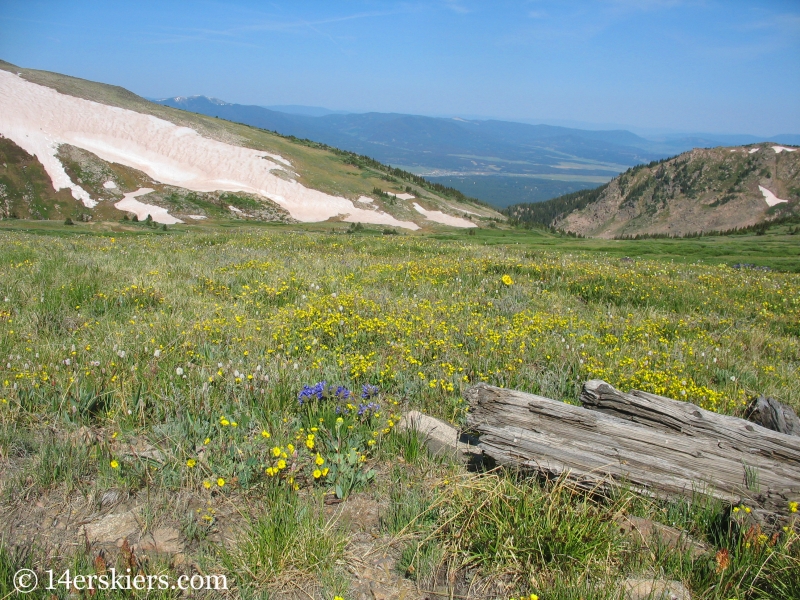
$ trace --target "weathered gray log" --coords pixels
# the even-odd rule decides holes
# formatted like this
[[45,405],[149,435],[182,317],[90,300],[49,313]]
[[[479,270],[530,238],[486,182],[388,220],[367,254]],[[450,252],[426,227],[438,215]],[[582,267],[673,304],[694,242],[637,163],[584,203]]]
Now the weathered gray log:
[[747,415],[747,419],[768,429],[789,435],[800,437],[800,419],[794,411],[789,406],[769,397],[761,396],[752,402],[748,408]]
[[780,520],[788,514],[788,502],[800,500],[800,467],[796,462],[771,458],[768,452],[744,452],[697,429],[695,435],[682,434],[679,428],[657,428],[527,393],[479,384],[466,391],[465,395],[471,405],[467,425],[480,436],[480,446],[486,456],[501,464],[554,476],[564,475],[581,487],[605,489],[623,482],[634,490],[658,496],[691,496],[696,493],[711,495],[729,504],[743,503],[757,510],[765,521]]
[[584,384],[580,399],[584,407],[660,430],[677,432],[692,438],[707,437],[719,443],[721,447],[730,448],[742,454],[742,461],[752,461],[751,455],[757,454],[784,463],[788,463],[800,470],[800,438],[777,432],[746,420],[705,410],[693,404],[635,390],[628,393],[620,392],[602,380],[591,380]]

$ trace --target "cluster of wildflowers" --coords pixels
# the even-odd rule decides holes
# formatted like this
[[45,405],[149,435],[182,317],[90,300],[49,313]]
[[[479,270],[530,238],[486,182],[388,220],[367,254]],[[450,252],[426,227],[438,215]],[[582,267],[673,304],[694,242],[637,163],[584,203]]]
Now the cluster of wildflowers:
[[362,403],[361,402],[358,406],[357,414],[360,418],[366,415],[376,414],[380,410],[380,406],[374,402],[370,402],[366,404]]
[[[279,482],[297,490],[304,486],[317,484],[330,485],[339,493],[346,493],[342,485],[361,485],[373,476],[364,464],[381,437],[391,432],[399,416],[389,411],[383,419],[377,399],[381,391],[378,386],[366,384],[361,387],[360,397],[348,387],[320,381],[312,385],[304,385],[297,396],[298,406],[303,409],[298,414],[288,415],[268,428],[241,425],[230,413],[223,413],[216,417],[216,435],[205,438],[201,451],[204,460],[189,456],[185,462],[187,475],[210,491],[218,492],[223,487],[250,485],[262,478],[269,482]],[[398,405],[398,401],[388,401],[389,407]],[[251,467],[260,464],[260,470]]]
[[380,390],[378,386],[367,384],[362,385],[362,391],[361,398],[367,400],[377,396]]
[[305,385],[298,395],[298,401],[301,406],[305,404],[306,402],[316,400],[322,400],[325,396],[327,389],[327,385],[325,381],[321,381],[311,386]]
[[[348,388],[341,385],[334,387],[329,385],[324,380],[311,385],[304,385],[298,396],[298,402],[300,406],[304,406],[310,401],[316,401],[329,400],[335,403],[335,414],[340,415],[356,414],[359,418],[367,419],[373,416],[380,416],[380,405],[374,401],[355,403],[355,393]],[[370,400],[378,395],[380,391],[378,386],[363,384],[361,395],[361,400]]]

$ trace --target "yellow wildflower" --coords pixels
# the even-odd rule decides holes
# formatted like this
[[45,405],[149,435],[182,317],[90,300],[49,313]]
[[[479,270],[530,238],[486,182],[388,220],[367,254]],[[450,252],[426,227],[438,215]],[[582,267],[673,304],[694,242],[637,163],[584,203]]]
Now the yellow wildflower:
[[221,478],[218,478],[216,482],[219,487],[224,487],[225,483],[226,483],[224,479],[220,477]]
[[117,460],[111,460],[110,463],[111,468],[116,469],[120,468],[119,467],[119,464]]
[[196,465],[196,460],[191,458],[187,460],[186,464],[189,469],[194,468]]

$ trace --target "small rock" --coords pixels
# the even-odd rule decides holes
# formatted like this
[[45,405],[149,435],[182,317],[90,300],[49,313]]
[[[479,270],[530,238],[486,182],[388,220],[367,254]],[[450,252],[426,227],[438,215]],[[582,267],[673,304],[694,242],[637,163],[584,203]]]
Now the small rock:
[[86,536],[91,544],[113,544],[123,541],[136,535],[139,530],[139,523],[132,510],[124,513],[119,513],[109,514],[96,521],[86,524],[84,528]]
[[182,552],[174,555],[172,559],[170,564],[172,568],[176,568],[186,563],[186,556]]
[[410,411],[399,421],[397,431],[416,430],[423,438],[424,444],[430,453],[435,456],[449,455],[464,462],[468,462],[473,457],[482,453],[481,449],[473,444],[466,443],[458,430],[445,422],[416,411]]
[[122,449],[122,455],[134,457],[136,459],[143,459],[150,460],[163,465],[166,461],[165,453],[141,439],[134,439],[127,447]]
[[162,554],[177,554],[183,552],[183,547],[178,530],[174,528],[159,528],[150,533],[142,537],[138,546],[139,549],[144,552]]
[[698,558],[710,550],[709,546],[693,538],[686,533],[676,528],[661,524],[651,520],[634,516],[622,515],[614,519],[622,532],[630,536],[639,542],[646,544],[660,544],[669,548],[683,552],[690,552],[693,558]]
[[691,600],[691,594],[687,588],[680,582],[673,580],[659,580],[630,578],[623,582],[623,587],[625,595],[625,600]]

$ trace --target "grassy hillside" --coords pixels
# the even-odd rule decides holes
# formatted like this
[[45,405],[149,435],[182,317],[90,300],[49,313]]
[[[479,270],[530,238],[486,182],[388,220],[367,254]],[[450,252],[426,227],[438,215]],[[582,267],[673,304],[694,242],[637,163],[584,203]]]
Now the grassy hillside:
[[[493,218],[501,216],[483,203],[468,198],[458,191],[387,166],[368,158],[305,140],[283,136],[261,129],[188,112],[152,103],[122,88],[48,72],[20,68],[0,60],[0,68],[17,73],[31,82],[53,88],[62,93],[154,116],[196,130],[202,135],[230,144],[239,145],[280,155],[292,162],[294,173],[292,177],[307,187],[352,199],[362,196],[374,197],[375,205],[401,219],[421,219],[419,215],[408,202],[393,200],[374,191],[402,193],[410,189],[424,206],[460,216],[464,210]],[[188,191],[155,185],[157,193],[147,199],[173,210],[203,215],[213,218],[222,216],[225,203],[218,195],[193,194],[197,201],[187,200]],[[72,163],[82,163],[90,172],[119,172],[121,178],[130,182],[149,181],[142,173],[122,173],[128,168],[110,164],[84,151],[80,159],[73,159]],[[255,212],[255,218],[283,218],[277,206],[259,197],[253,197],[264,207]],[[87,190],[95,197],[110,199],[114,196],[102,188],[102,182],[96,177],[86,181]],[[107,215],[101,210],[95,218],[109,218],[118,211],[110,207]],[[206,211],[201,203],[216,205]],[[56,202],[52,190],[47,202]],[[125,192],[133,189],[119,188]]]
[[75,201],[68,190],[63,190],[57,193],[53,190],[49,177],[38,160],[24,151],[9,140],[0,136],[0,218],[62,219],[66,216],[72,214],[82,203]]
[[[747,147],[697,150],[669,159],[632,168],[600,188],[566,195],[543,203],[512,206],[504,212],[516,222],[552,226],[582,235],[600,237],[618,237],[643,235],[679,236],[705,232],[717,232],[751,227],[770,222],[787,222],[800,213],[800,152],[786,151],[776,152],[771,144],[760,144]],[[787,202],[769,206],[765,200],[762,187]]]
[[[463,389],[480,380],[574,402],[583,380],[600,377],[625,390],[636,388],[685,399],[724,413],[741,415],[748,398],[765,393],[800,409],[800,274],[740,269],[704,260],[720,249],[719,260],[761,251],[757,260],[779,266],[794,238],[786,234],[700,240],[580,240],[544,232],[497,229],[449,233],[438,239],[416,235],[385,236],[375,229],[346,235],[344,224],[170,227],[167,233],[132,224],[80,223],[70,227],[44,222],[5,220],[0,235],[0,535],[0,593],[12,593],[11,576],[21,567],[67,569],[86,574],[133,562],[146,574],[225,573],[238,597],[357,598],[368,589],[405,591],[406,597],[527,598],[619,598],[620,582],[627,577],[678,579],[698,598],[795,598],[800,587],[800,543],[792,527],[761,539],[730,523],[727,507],[710,503],[647,500],[625,491],[610,499],[585,495],[561,484],[519,480],[501,473],[469,473],[463,466],[429,456],[413,434],[395,432],[400,415],[415,408],[458,424],[464,419]],[[613,521],[624,513],[675,526],[711,547],[708,554],[695,558],[625,537]],[[120,550],[115,532],[87,547],[103,526],[124,527],[134,549]],[[179,549],[155,554],[144,543],[156,533]],[[655,256],[670,248],[685,261],[626,257]],[[320,400],[312,389],[302,390],[324,380],[331,388]],[[151,597],[177,598],[169,589]],[[93,598],[118,597],[100,590]]]

